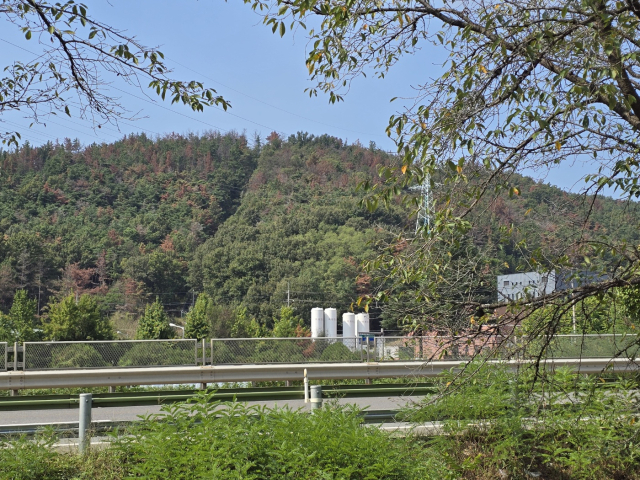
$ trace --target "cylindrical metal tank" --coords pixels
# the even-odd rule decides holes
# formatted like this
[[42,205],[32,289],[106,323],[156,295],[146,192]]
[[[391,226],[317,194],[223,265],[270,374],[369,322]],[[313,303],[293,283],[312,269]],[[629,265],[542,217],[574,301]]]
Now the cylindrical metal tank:
[[360,313],[355,316],[356,322],[356,336],[362,333],[368,333],[370,328],[369,319],[369,313]]
[[355,313],[348,312],[343,314],[342,318],[343,326],[343,341],[344,345],[348,347],[352,350],[355,350],[356,344],[354,337],[356,336],[356,324]]
[[324,311],[324,336],[328,338],[333,338],[337,337],[337,310],[334,308],[325,308]]
[[311,338],[317,338],[324,337],[324,310],[321,308],[313,308],[311,311]]

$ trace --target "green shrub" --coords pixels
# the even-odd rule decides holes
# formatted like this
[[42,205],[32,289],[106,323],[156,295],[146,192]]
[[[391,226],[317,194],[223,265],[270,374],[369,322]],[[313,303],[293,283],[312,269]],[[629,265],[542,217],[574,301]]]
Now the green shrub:
[[322,352],[320,356],[320,361],[327,362],[339,362],[358,361],[360,360],[360,356],[359,352],[353,352],[346,346],[342,342],[337,342],[327,346]]
[[93,346],[85,344],[52,344],[51,368],[78,368],[105,367],[109,365],[100,354]]
[[525,478],[536,475],[546,479],[599,480],[609,478],[640,478],[640,429],[635,421],[636,406],[633,392],[637,384],[621,381],[616,384],[604,384],[601,378],[576,375],[571,370],[559,369],[554,372],[524,370],[516,374],[496,366],[480,366],[473,363],[462,373],[453,373],[442,378],[440,395],[426,400],[420,406],[408,410],[409,419],[416,421],[445,420],[442,435],[433,438],[427,447],[433,454],[444,460],[453,478]]
[[172,343],[159,341],[157,342],[146,342],[133,345],[131,349],[120,358],[118,365],[123,367],[177,365],[193,365],[195,362],[195,354],[193,344],[178,342]]
[[147,417],[141,426],[135,428],[116,445],[130,461],[132,476],[150,479],[219,479],[390,479],[407,480],[423,478],[420,462],[413,461],[419,450],[413,450],[409,441],[391,437],[381,430],[362,426],[357,410],[347,408],[323,409],[312,415],[286,410],[270,410],[238,404],[211,403],[208,397],[203,395],[193,404],[166,406],[162,415]]
[[251,343],[254,347],[253,351],[246,363],[293,363],[305,361],[304,351],[311,342],[303,339],[299,341],[293,340],[277,340],[273,341],[268,339],[264,341],[257,340]]
[[54,437],[48,434],[38,436],[35,440],[24,437],[13,441],[0,440],[0,478],[8,480],[36,480],[72,478],[68,475],[74,468],[58,461],[60,456],[53,451],[51,447],[55,441]]

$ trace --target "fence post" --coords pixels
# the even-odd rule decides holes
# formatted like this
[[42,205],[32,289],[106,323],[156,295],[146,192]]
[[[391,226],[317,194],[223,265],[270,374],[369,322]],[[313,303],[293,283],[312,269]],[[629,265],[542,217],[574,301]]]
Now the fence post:
[[323,401],[322,394],[322,385],[315,385],[310,387],[310,395],[311,411],[321,409]]
[[305,367],[304,372],[304,379],[303,383],[304,387],[304,402],[307,403],[309,402],[309,387],[307,374],[307,370]]
[[78,444],[80,453],[84,454],[88,448],[88,443],[90,442],[89,431],[91,424],[92,394],[87,393],[85,394],[80,394],[79,409],[79,429]]
[[[204,337],[201,341],[202,355],[202,366],[206,366],[206,343]],[[200,389],[204,390],[207,389],[208,384],[204,382],[200,384]]]
[[367,334],[366,349],[367,347],[367,363],[370,363],[370,340],[371,338],[369,334]]
[[[13,370],[16,371],[18,370],[18,342],[14,342],[13,351]],[[17,389],[12,389],[10,395],[13,396],[18,396],[19,394],[19,390]]]

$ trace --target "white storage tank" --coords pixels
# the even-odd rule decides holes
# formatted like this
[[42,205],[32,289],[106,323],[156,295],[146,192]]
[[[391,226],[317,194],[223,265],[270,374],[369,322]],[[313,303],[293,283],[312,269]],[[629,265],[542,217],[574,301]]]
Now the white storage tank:
[[313,308],[311,311],[311,338],[319,338],[324,337],[324,330],[325,332],[324,323],[324,310],[321,308]]
[[337,310],[334,308],[326,308],[324,311],[324,333],[325,337],[329,338],[333,338],[337,337]]
[[356,336],[362,333],[368,333],[370,328],[369,319],[369,313],[360,313],[355,316],[356,322]]
[[348,312],[343,314],[342,318],[343,326],[343,341],[344,345],[348,347],[352,350],[354,350],[356,346],[356,342],[354,337],[356,336],[356,322],[355,313]]

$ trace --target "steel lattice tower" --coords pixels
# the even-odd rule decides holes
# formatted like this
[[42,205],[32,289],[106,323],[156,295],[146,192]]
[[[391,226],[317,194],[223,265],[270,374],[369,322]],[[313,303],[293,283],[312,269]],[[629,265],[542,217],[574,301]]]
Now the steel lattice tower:
[[416,235],[421,227],[426,227],[427,232],[429,232],[431,227],[433,206],[431,193],[430,174],[426,174],[423,182],[420,187],[421,205],[417,215],[416,228]]

